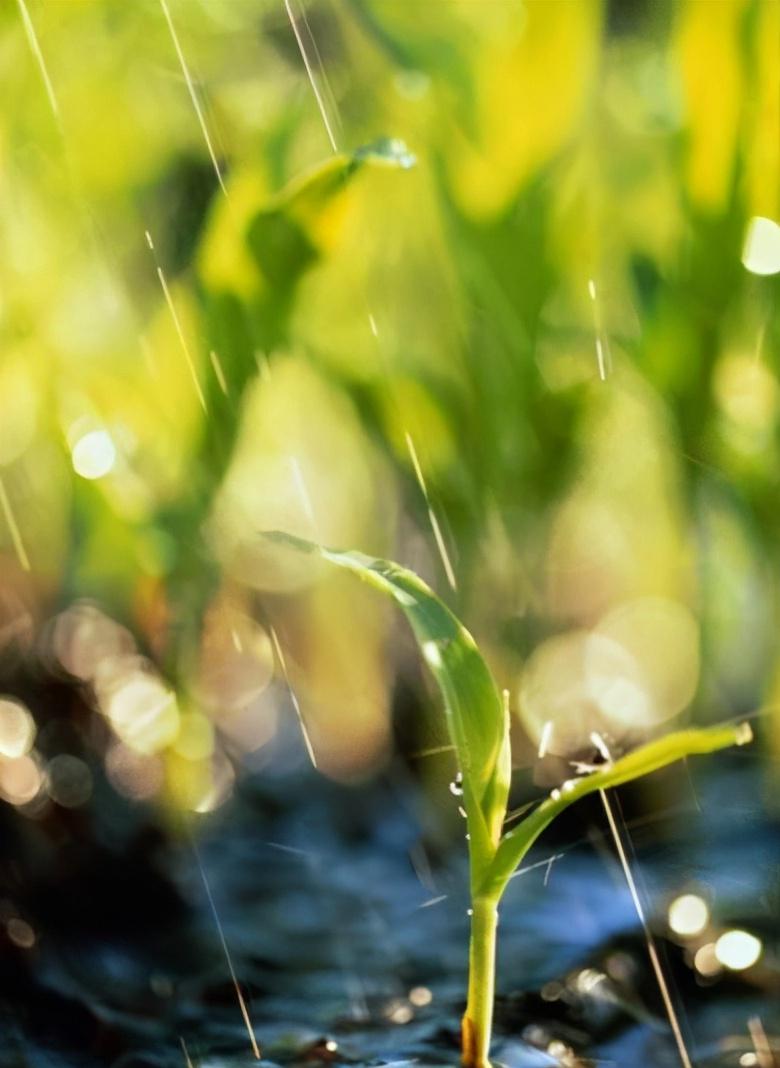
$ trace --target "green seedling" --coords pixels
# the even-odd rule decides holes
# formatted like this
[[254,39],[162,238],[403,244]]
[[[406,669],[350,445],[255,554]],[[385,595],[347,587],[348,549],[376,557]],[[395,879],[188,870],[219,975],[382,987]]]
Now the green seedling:
[[470,633],[417,575],[391,562],[352,552],[331,550],[286,534],[272,533],[265,536],[350,571],[393,598],[407,617],[423,656],[441,691],[450,735],[459,766],[467,821],[470,868],[471,924],[467,1005],[462,1022],[462,1058],[465,1068],[488,1068],[494,996],[497,911],[499,902],[509,880],[535,841],[550,823],[571,804],[586,795],[624,784],[689,756],[708,753],[750,741],[752,735],[748,723],[678,731],[644,745],[621,758],[568,781],[534,808],[523,820],[504,833],[511,772],[509,714],[493,678]]

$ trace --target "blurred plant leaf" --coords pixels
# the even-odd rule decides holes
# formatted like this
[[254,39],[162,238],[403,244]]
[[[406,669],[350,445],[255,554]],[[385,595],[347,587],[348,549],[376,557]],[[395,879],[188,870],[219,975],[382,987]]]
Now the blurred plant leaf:
[[[201,296],[207,330],[207,345],[212,365],[203,376],[206,412],[193,460],[194,476],[186,493],[157,518],[161,526],[171,532],[182,550],[166,581],[174,618],[187,621],[171,655],[171,673],[183,647],[196,645],[202,613],[217,583],[217,570],[199,537],[192,538],[191,531],[200,532],[232,458],[239,429],[244,398],[264,359],[288,341],[290,315],[300,280],[336,240],[345,204],[345,193],[353,178],[365,167],[411,168],[416,160],[403,141],[391,138],[379,140],[349,153],[339,153],[291,183],[255,211],[252,201],[240,202],[236,209],[220,201],[215,218],[205,235],[201,251],[217,250],[221,264],[218,272],[201,271],[204,286]],[[249,182],[240,199],[251,197],[255,187]]]
[[350,153],[339,153],[289,185],[278,194],[250,220],[247,232],[248,246],[267,282],[277,288],[291,287],[305,271],[331,245],[338,232],[344,194],[352,178],[366,166],[379,166],[409,169],[416,160],[403,141],[390,138],[380,140]]

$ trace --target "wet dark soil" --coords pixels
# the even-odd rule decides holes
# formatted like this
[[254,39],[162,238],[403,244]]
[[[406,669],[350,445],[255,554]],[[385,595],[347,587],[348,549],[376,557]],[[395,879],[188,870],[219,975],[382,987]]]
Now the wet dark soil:
[[[424,838],[414,788],[390,772],[368,785],[347,787],[329,783],[285,752],[272,753],[219,811],[180,828],[167,827],[154,809],[122,800],[103,783],[87,809],[51,812],[34,821],[4,806],[1,820],[0,1066],[47,1068],[237,1068],[257,1063],[230,971],[231,963],[264,1061],[276,1064],[457,1064],[468,924],[463,843],[445,851]],[[690,791],[665,811],[656,806],[629,824],[633,864],[692,1061],[699,1068],[780,1064],[760,1043],[780,1033],[780,832],[763,801],[758,762],[729,755],[691,767]],[[676,1066],[681,1063],[647,953],[644,933],[597,805],[589,807],[546,836],[508,890],[501,913],[495,1059],[512,1068],[554,1065]],[[734,926],[760,937],[764,953],[754,968],[705,978],[693,967],[694,950]],[[672,938],[663,918],[670,898],[693,887],[712,903],[712,927],[688,944]],[[8,933],[7,917],[20,916],[34,934],[34,945]],[[634,813],[631,791],[621,794],[626,812]]]

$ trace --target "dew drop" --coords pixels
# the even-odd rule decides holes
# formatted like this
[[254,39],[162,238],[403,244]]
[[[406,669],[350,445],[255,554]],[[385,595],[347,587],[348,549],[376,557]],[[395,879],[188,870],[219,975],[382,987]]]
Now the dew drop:
[[753,739],[753,732],[750,723],[744,722],[739,724],[735,732],[735,741],[737,746],[741,746],[750,743]]

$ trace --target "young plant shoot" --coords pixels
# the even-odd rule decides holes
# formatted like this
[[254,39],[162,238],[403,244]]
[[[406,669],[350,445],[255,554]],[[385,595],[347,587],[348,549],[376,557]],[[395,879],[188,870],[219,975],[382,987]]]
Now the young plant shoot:
[[752,737],[749,724],[682,730],[643,745],[627,755],[564,783],[509,831],[502,833],[506,816],[511,773],[509,713],[490,672],[470,633],[417,575],[393,563],[354,552],[330,550],[286,534],[273,533],[265,536],[357,574],[360,578],[394,598],[407,617],[422,654],[442,693],[449,732],[459,766],[467,821],[470,869],[471,925],[467,1005],[461,1025],[464,1068],[488,1068],[494,996],[497,907],[509,880],[539,835],[569,805],[588,794],[624,784],[693,754],[704,754],[748,742]]

